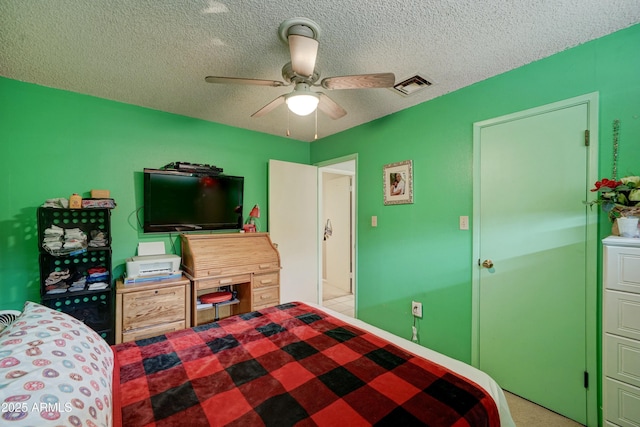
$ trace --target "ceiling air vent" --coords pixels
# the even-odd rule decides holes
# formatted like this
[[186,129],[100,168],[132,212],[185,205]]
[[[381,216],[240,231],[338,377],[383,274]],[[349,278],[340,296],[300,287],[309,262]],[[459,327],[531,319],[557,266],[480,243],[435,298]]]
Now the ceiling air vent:
[[393,86],[393,89],[400,94],[404,96],[412,95],[427,88],[433,84],[422,76],[415,75]]

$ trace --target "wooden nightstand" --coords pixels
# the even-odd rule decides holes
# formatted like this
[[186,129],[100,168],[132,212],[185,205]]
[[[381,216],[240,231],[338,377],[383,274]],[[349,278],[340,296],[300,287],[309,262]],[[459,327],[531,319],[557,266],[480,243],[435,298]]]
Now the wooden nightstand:
[[167,280],[128,285],[124,285],[122,280],[118,280],[116,286],[116,344],[155,336],[190,327],[191,313],[191,283],[184,275],[181,279]]

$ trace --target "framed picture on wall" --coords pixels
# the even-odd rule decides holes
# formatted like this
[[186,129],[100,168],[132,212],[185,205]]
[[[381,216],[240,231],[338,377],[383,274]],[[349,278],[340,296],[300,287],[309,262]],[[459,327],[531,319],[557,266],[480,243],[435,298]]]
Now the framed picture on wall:
[[405,161],[388,164],[383,166],[383,179],[384,205],[403,204],[413,204],[413,175],[412,160]]

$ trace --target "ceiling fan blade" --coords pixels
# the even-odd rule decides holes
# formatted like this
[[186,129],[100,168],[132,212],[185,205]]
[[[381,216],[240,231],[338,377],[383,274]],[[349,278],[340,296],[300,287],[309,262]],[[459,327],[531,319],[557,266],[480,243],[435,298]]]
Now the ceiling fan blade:
[[395,83],[395,75],[392,73],[379,73],[375,74],[369,74],[334,77],[325,78],[321,82],[322,87],[329,90],[344,89],[387,88],[392,87]]
[[294,72],[303,77],[309,77],[313,75],[317,56],[318,46],[318,40],[300,35],[289,35],[288,40],[290,51],[292,68]]
[[285,103],[285,95],[281,95],[251,115],[251,117],[261,117],[267,114],[282,104]]
[[343,117],[347,114],[346,110],[345,110],[328,96],[322,93],[318,93],[319,99],[318,108],[324,113],[334,120]]
[[278,87],[287,85],[284,82],[271,80],[252,79],[242,78],[226,77],[210,76],[205,77],[205,81],[209,83],[224,84],[256,85],[263,86]]

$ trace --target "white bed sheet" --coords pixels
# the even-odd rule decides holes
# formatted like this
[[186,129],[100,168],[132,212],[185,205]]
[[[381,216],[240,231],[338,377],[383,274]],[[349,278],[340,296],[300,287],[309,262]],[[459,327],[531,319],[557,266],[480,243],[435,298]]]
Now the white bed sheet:
[[307,304],[325,312],[352,325],[372,333],[412,353],[439,364],[467,378],[483,388],[494,399],[499,412],[501,427],[516,427],[512,417],[503,391],[495,381],[487,374],[477,368],[395,335],[359,320],[342,314],[328,308],[316,304],[308,303]]

